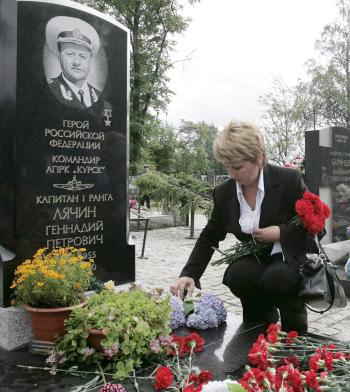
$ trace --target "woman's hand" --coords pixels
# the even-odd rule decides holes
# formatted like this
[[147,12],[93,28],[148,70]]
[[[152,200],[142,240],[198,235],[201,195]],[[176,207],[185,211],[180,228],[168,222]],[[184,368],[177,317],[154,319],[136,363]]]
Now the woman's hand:
[[270,243],[276,242],[280,240],[280,227],[276,225],[275,225],[264,228],[260,228],[253,230],[252,234],[253,234],[254,238],[261,242]]
[[188,290],[188,294],[190,297],[193,293],[195,285],[195,283],[193,279],[189,277],[183,276],[178,279],[174,284],[170,286],[170,292],[174,295],[179,296],[182,300],[184,297],[184,290],[186,289]]

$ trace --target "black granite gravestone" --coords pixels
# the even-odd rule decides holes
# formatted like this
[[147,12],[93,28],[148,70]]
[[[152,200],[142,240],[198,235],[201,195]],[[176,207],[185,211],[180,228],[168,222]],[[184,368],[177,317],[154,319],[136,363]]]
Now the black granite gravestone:
[[7,304],[9,299],[9,286],[15,266],[26,258],[30,258],[38,247],[55,248],[69,246],[85,248],[88,257],[94,258],[97,278],[124,283],[135,279],[135,249],[127,241],[127,205],[128,112],[129,31],[115,21],[96,11],[71,1],[61,0],[1,0],[0,49],[0,105],[1,111],[0,154],[0,234],[1,254],[12,255],[1,262],[0,289],[0,304]]
[[305,138],[305,179],[308,186],[312,192],[319,194],[324,201],[331,207],[332,213],[329,223],[328,232],[329,234],[326,242],[335,242],[349,239],[350,215],[350,129],[337,127],[331,127],[319,130],[307,131]]

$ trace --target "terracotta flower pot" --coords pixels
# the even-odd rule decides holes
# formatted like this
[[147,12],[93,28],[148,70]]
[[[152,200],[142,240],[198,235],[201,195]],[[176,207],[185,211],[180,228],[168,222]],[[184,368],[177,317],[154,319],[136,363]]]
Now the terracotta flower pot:
[[106,337],[102,330],[100,329],[90,329],[89,332],[88,341],[91,345],[97,351],[103,351],[103,347],[101,345],[101,341]]
[[26,304],[22,306],[29,314],[31,318],[31,323],[34,340],[53,343],[56,335],[64,335],[64,322],[69,316],[69,315],[74,308],[82,307],[86,305],[86,302],[83,303],[76,305],[68,307],[54,308],[35,308],[30,306]]

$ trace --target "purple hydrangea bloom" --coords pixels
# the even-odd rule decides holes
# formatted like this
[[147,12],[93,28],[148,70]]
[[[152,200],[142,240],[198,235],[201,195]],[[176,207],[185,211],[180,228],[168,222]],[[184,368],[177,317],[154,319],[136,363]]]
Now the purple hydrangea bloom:
[[186,321],[185,315],[184,312],[183,303],[181,299],[177,296],[171,296],[170,300],[170,304],[172,308],[172,310],[170,326],[172,329],[176,329],[180,327],[181,326],[185,325]]
[[224,307],[223,301],[214,295],[208,293],[204,293],[202,296],[200,304],[209,307],[215,311],[217,317],[218,323],[219,324],[225,321],[227,316],[227,312],[225,308]]
[[186,324],[187,327],[199,329],[207,329],[208,327],[207,325],[201,316],[195,313],[193,313],[188,316]]
[[204,321],[208,329],[209,328],[213,328],[218,326],[218,321],[217,316],[215,310],[205,305],[206,304],[199,303],[196,307],[195,313],[201,317]]
[[194,306],[194,313],[188,317],[186,325],[189,327],[200,329],[212,328],[216,327],[221,323],[226,320],[227,315],[227,311],[224,307],[223,301],[214,295],[208,293],[204,293],[201,298],[200,302]]

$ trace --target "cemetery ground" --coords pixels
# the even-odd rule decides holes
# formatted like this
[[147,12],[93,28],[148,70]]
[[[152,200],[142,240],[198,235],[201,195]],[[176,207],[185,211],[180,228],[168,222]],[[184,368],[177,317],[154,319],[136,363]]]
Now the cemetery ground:
[[[196,214],[195,223],[194,238],[189,240],[190,228],[185,226],[181,226],[149,230],[147,236],[144,254],[145,258],[140,258],[144,231],[130,232],[136,246],[136,281],[143,288],[147,290],[157,287],[161,287],[168,291],[170,285],[177,278],[187,259],[202,229],[206,223],[206,216]],[[308,311],[309,327],[309,332],[326,336],[350,342],[350,305],[344,308],[334,308],[322,315]],[[209,265],[201,279],[202,291],[214,294],[221,298],[224,302],[227,310],[232,314],[242,316],[242,311],[240,301],[232,295],[229,289],[222,284],[222,278],[226,265],[214,266]],[[228,234],[225,240],[220,243],[220,249],[226,249],[231,246],[235,238],[232,234]],[[157,213],[155,209],[150,210],[142,210],[141,214],[148,218]],[[217,254],[213,255],[213,259],[221,257]]]

